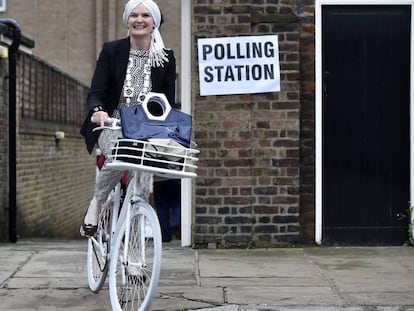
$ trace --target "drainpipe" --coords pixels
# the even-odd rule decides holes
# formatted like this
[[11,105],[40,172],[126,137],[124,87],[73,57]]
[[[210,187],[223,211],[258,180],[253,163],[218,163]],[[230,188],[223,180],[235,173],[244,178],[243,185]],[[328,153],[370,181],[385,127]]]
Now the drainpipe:
[[21,36],[21,30],[19,25],[15,20],[7,18],[0,18],[0,24],[3,24],[7,26],[11,32],[12,42],[9,48],[9,124],[9,240],[13,243],[17,242],[17,225],[16,186],[16,129],[17,125],[16,120],[16,78],[17,52],[20,44]]

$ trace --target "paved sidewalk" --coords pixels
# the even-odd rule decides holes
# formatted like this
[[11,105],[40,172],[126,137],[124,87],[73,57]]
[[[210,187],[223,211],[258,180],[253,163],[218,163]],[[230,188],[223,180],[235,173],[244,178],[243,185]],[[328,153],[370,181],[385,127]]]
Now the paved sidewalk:
[[[157,294],[151,310],[267,311],[286,311],[299,310],[324,311],[414,311],[414,247],[322,247],[238,250],[198,249],[182,248],[177,241],[164,244],[163,265]],[[0,244],[0,310],[74,310],[78,311],[111,310],[107,285],[97,295],[87,289],[86,270],[86,240],[73,241],[20,241],[15,244]]]

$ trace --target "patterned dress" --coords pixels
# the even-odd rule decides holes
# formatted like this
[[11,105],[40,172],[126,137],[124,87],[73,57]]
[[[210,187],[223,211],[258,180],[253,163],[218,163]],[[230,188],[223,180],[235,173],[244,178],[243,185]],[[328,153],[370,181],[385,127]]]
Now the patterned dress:
[[[144,66],[148,60],[148,51],[131,49],[129,57],[128,71],[131,76],[129,84],[133,85],[134,91],[131,100],[131,105],[138,104],[138,96],[142,90],[145,77]],[[99,174],[95,189],[94,195],[99,203],[104,202],[112,189],[113,189],[123,176],[123,172],[118,170],[110,170],[105,164],[110,162],[111,160],[106,158],[105,163]],[[106,156],[111,153],[111,148],[113,145],[113,140],[123,137],[121,130],[115,130],[104,129],[101,133],[98,140],[98,146],[104,156]],[[153,177],[151,173],[143,172],[139,172],[139,184],[137,188],[139,196],[148,201],[153,185]],[[119,118],[119,110],[121,107],[127,105],[123,92],[120,98],[118,109],[115,110],[112,116],[113,117]],[[124,86],[127,84],[127,79],[125,79]],[[133,174],[129,174],[130,178]],[[151,84],[149,90],[151,89]]]

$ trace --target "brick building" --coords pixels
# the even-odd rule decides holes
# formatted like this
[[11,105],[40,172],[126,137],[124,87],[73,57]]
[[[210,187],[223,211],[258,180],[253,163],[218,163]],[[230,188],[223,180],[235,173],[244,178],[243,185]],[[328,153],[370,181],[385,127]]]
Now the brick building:
[[[91,1],[69,1],[65,0],[51,1],[26,0],[26,1],[8,1],[4,12],[0,12],[0,18],[11,18],[17,21],[24,36],[34,41],[34,48],[29,48],[21,43],[17,66],[17,145],[16,161],[17,165],[16,179],[17,195],[17,233],[20,238],[36,237],[73,238],[79,237],[79,224],[92,194],[95,177],[95,159],[86,152],[85,145],[79,133],[80,124],[85,115],[86,89],[90,82],[98,54],[104,41],[126,36],[126,30],[121,19],[124,1],[95,0]],[[3,79],[2,95],[4,108],[0,117],[1,137],[0,157],[4,166],[0,178],[3,182],[0,188],[0,240],[8,240],[9,218],[9,193],[8,180],[10,175],[7,169],[9,152],[8,135],[8,109],[7,80]],[[165,17],[164,37],[167,45],[177,50],[180,44],[180,12],[179,3],[175,1],[163,1],[162,10],[168,12],[172,17]],[[1,77],[7,77],[7,59],[0,59]],[[64,131],[65,137],[57,145],[54,134],[57,131]],[[69,120],[63,115],[72,110]],[[8,42],[9,38],[2,36],[2,41]],[[177,58],[178,69],[180,58],[178,53]]]
[[[396,218],[405,212],[410,196],[410,178],[409,174],[410,152],[400,147],[409,145],[410,74],[402,70],[411,67],[404,63],[410,55],[407,46],[411,33],[405,26],[412,21],[408,13],[414,1],[365,1],[363,6],[358,1],[310,0],[219,0],[167,1],[159,0],[167,22],[161,31],[169,46],[177,52],[179,74],[179,98],[185,111],[191,111],[194,118],[194,136],[201,150],[199,176],[195,182],[185,183],[187,206],[184,213],[183,231],[186,245],[229,247],[266,247],[301,243],[378,244],[401,243],[406,237],[407,222]],[[97,54],[103,41],[125,35],[120,19],[123,3],[108,0],[84,1],[29,0],[10,4],[3,16],[16,18],[22,26],[24,33],[36,41],[35,54],[88,85]],[[278,34],[281,87],[280,92],[256,94],[200,96],[199,89],[196,39]],[[400,47],[392,53],[402,53],[401,57],[379,56],[378,48],[367,50],[363,42],[375,45],[379,42],[388,48],[393,46]],[[384,144],[368,145],[376,138],[363,127],[372,122],[382,139],[395,142],[391,149],[382,148]],[[397,105],[378,104],[382,100],[392,98],[403,94],[395,111],[386,110]],[[350,103],[355,103],[353,114],[346,110],[330,110],[326,107],[346,107]],[[393,115],[398,109],[397,121],[378,122]],[[77,204],[86,206],[89,189]],[[379,74],[377,64],[393,65]],[[341,87],[353,79],[358,80],[346,90]],[[360,92],[357,97],[350,97],[350,89]],[[358,51],[370,51],[369,57],[365,57]],[[331,33],[328,29],[336,29],[342,36]],[[26,9],[31,3],[36,14]],[[392,30],[392,36],[378,36]],[[340,115],[348,113],[344,123]],[[352,63],[352,73],[345,75]],[[388,25],[386,32],[378,26]],[[392,68],[400,68],[402,72],[394,72]],[[387,154],[384,160],[378,154]],[[399,125],[388,128],[385,124]],[[79,147],[84,143],[78,138]],[[361,21],[354,16],[365,17]],[[340,69],[337,73],[329,68]],[[329,55],[342,55],[336,58]]]
[[[95,66],[95,62],[103,42],[126,36],[126,28],[122,21],[122,11],[126,1],[120,0],[113,1],[107,0],[70,1],[64,0],[26,0],[22,1],[8,1],[5,12],[0,12],[0,18],[10,17],[16,20],[20,24],[23,34],[35,41],[34,54],[60,70],[74,77],[86,85],[89,85]],[[164,0],[159,2],[161,8],[165,15],[165,26],[162,30],[167,46],[178,51],[180,46],[180,1]]]

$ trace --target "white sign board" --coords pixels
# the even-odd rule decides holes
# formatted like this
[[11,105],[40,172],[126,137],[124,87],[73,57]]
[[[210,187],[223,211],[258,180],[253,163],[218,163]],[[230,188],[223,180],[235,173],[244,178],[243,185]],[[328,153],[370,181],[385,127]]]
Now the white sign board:
[[280,91],[280,75],[279,60],[278,35],[266,35],[264,36],[252,36],[209,38],[198,39],[198,50],[199,70],[200,92],[200,96],[215,95],[244,94],[273,92]]

